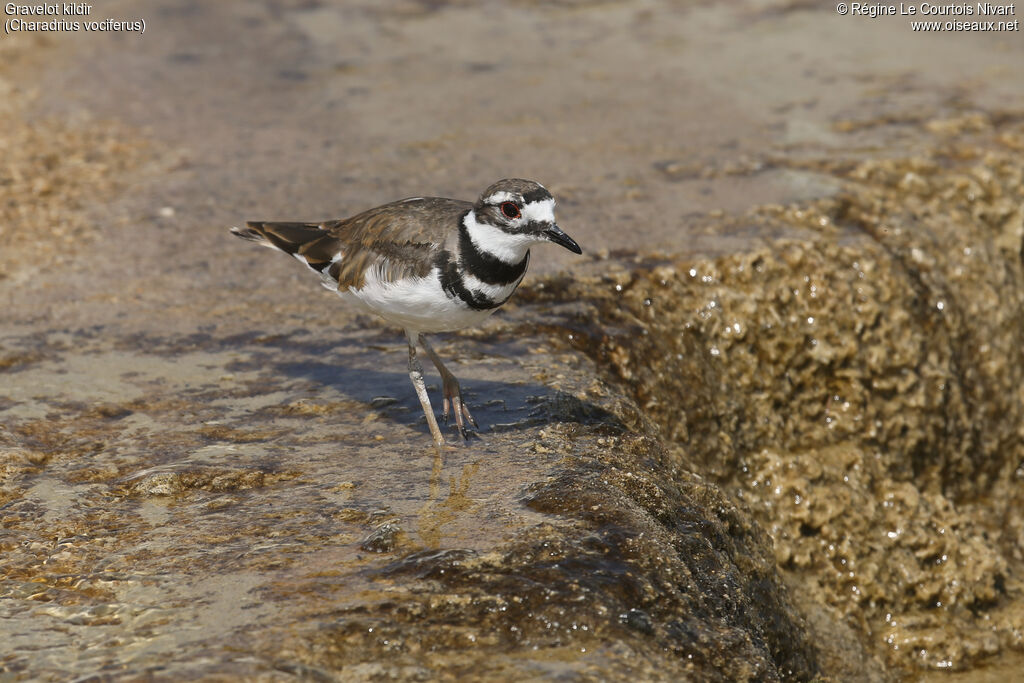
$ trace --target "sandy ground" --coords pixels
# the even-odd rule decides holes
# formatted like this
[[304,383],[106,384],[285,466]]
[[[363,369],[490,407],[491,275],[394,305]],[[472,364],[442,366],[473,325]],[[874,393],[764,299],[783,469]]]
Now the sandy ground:
[[[831,146],[892,154],[921,144],[911,124],[964,107],[1019,107],[1022,95],[1014,71],[1023,50],[1017,33],[914,35],[905,20],[846,17],[802,3],[678,4],[642,3],[493,4],[483,9],[457,3],[218,3],[116,3],[95,7],[98,15],[147,18],[146,34],[56,34],[28,48],[32,56],[7,64],[5,78],[16,87],[39,92],[33,116],[118,121],[158,147],[167,172],[133,179],[132,192],[96,218],[97,222],[126,215],[129,223],[104,238],[131,251],[130,265],[113,260],[91,278],[124,286],[151,275],[150,261],[173,259],[187,268],[211,267],[232,273],[231,287],[282,276],[271,260],[257,259],[246,269],[218,265],[217,257],[229,248],[216,228],[256,217],[316,219],[341,216],[402,196],[429,194],[473,198],[496,177],[529,176],[549,185],[560,199],[562,223],[592,254],[605,249],[729,250],[756,241],[756,235],[702,235],[692,224],[705,213],[818,196],[835,189],[818,176],[775,166],[771,157],[827,153]],[[581,263],[569,254],[549,249],[533,266],[549,270]],[[871,121],[853,141],[836,130]],[[202,278],[184,277],[161,288],[184,288]],[[27,33],[9,39],[17,52]]]

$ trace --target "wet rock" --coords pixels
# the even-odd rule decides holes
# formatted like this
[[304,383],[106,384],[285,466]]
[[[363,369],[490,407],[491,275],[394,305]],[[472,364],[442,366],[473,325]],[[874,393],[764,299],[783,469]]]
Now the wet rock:
[[388,553],[394,550],[403,531],[400,525],[393,521],[388,521],[380,525],[361,542],[360,547],[368,552],[381,553]]
[[132,476],[124,483],[124,491],[130,495],[151,496],[172,496],[190,491],[229,492],[264,487],[299,476],[294,472],[281,472],[258,470],[229,470],[191,466],[170,470],[145,471]]
[[635,608],[630,608],[628,612],[623,613],[619,615],[619,619],[628,626],[647,635],[654,634],[654,628],[650,617],[645,611]]
[[687,475],[655,439],[630,435],[608,440],[606,427],[574,424],[548,430],[548,438],[571,446],[574,453],[562,461],[554,479],[527,492],[526,505],[562,521],[541,525],[486,553],[460,549],[416,552],[371,573],[375,582],[393,586],[384,602],[332,612],[333,624],[295,645],[301,660],[315,667],[349,672],[358,666],[383,666],[382,676],[394,676],[419,662],[423,651],[480,675],[516,676],[511,672],[555,671],[523,654],[533,651],[560,653],[561,666],[578,673],[632,671],[636,676],[663,679],[696,676],[704,680],[810,680],[817,670],[815,649],[781,585],[767,536],[711,484]]
[[[1014,475],[1024,454],[1024,210],[1024,167],[988,117],[972,118],[964,124],[989,136],[952,163],[941,150],[923,157],[820,167],[847,183],[840,197],[796,206],[760,208],[743,219],[770,231],[783,223],[817,235],[803,241],[781,240],[744,254],[692,261],[653,260],[624,277],[548,281],[535,295],[543,302],[582,301],[569,335],[618,381],[629,387],[644,413],[656,421],[682,463],[722,484],[730,496],[747,504],[774,539],[776,559],[810,611],[812,602],[826,605],[836,621],[863,620],[860,635],[867,648],[897,667],[964,668],[1000,650],[1024,624],[1017,605],[1024,595],[1010,578],[1022,552],[1015,510],[1023,501]],[[951,123],[939,121],[933,128],[945,135]],[[557,315],[571,315],[564,303]]]

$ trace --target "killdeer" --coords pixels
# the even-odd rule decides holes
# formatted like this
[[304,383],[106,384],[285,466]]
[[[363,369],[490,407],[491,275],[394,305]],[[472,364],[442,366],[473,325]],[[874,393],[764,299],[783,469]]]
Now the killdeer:
[[549,191],[535,181],[504,178],[486,189],[476,203],[437,197],[413,197],[371,209],[349,218],[318,223],[286,222],[248,222],[246,229],[231,228],[233,234],[291,255],[319,276],[323,286],[404,329],[408,344],[408,371],[436,446],[445,443],[430,403],[416,349],[420,344],[439,371],[443,384],[443,417],[447,425],[450,406],[461,438],[467,438],[464,420],[478,426],[462,398],[460,385],[424,337],[425,333],[451,331],[479,324],[511,297],[526,273],[532,246],[550,241],[580,255],[579,245],[555,224],[554,200]]

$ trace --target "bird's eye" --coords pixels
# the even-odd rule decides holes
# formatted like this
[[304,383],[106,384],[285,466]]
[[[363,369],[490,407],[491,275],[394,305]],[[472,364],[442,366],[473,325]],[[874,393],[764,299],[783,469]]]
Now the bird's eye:
[[505,202],[501,204],[501,209],[504,216],[510,219],[518,219],[521,215],[519,208],[512,202]]

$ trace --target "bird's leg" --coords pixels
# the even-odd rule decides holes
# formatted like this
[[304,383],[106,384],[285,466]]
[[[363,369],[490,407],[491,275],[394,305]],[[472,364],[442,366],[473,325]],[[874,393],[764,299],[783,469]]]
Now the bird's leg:
[[423,371],[416,354],[416,345],[420,338],[419,334],[414,334],[407,332],[409,355],[409,375],[424,412],[430,432],[435,443],[439,447],[446,443],[437,422],[430,403],[423,376]]
[[464,423],[463,415],[474,427],[478,427],[477,423],[470,413],[462,398],[460,386],[456,378],[443,364],[439,357],[425,338],[421,337],[420,341],[441,375],[443,383],[443,417],[447,425],[449,417],[449,401],[454,415],[459,433],[463,439],[467,439]]

